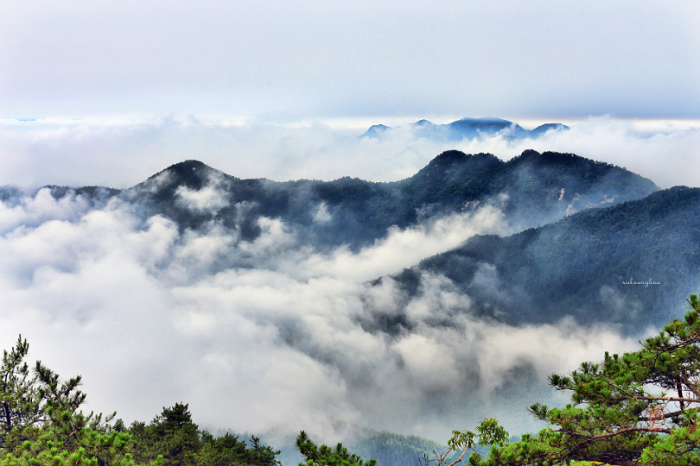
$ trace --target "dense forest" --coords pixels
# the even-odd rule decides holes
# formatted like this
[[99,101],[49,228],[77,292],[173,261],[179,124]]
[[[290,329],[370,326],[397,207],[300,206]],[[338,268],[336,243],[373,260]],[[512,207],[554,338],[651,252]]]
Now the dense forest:
[[422,292],[420,285],[421,274],[426,272],[443,274],[465,293],[474,298],[473,311],[514,324],[557,321],[565,316],[573,316],[582,323],[609,322],[618,324],[629,333],[639,331],[651,325],[659,325],[673,315],[688,294],[695,289],[700,270],[700,188],[677,187],[653,193],[645,198],[606,208],[591,209],[542,227],[529,229],[508,237],[501,237],[493,235],[472,237],[460,247],[428,259],[394,277],[409,296],[418,297]]

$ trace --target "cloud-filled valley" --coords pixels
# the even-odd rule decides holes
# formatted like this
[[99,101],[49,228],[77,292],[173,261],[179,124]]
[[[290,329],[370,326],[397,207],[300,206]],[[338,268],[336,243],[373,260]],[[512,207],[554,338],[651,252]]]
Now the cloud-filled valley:
[[[353,245],[334,242],[330,234],[324,243],[309,242],[307,236],[331,224],[342,209],[330,203],[311,202],[307,190],[298,203],[308,207],[307,215],[262,216],[262,202],[235,200],[230,190],[249,183],[196,164],[181,164],[182,174],[171,168],[132,188],[118,193],[101,189],[44,188],[34,192],[6,189],[0,209],[0,290],[3,323],[0,339],[12,342],[20,333],[31,343],[31,354],[67,377],[79,373],[84,377],[89,409],[118,412],[127,422],[150,419],[165,405],[189,401],[196,422],[207,428],[254,432],[280,438],[306,430],[328,441],[345,437],[353,425],[424,435],[444,442],[452,428],[466,428],[486,416],[499,416],[514,433],[533,427],[524,405],[551,395],[544,387],[548,373],[573,369],[581,360],[598,360],[604,352],[635,349],[638,340],[601,324],[582,325],[569,317],[546,323],[513,325],[475,312],[475,299],[442,274],[427,270],[418,274],[419,294],[409,295],[392,276],[430,256],[456,248],[473,235],[516,233],[504,195],[493,196],[469,209],[426,211],[404,226],[391,226],[382,233]],[[157,213],[153,206],[168,192],[172,210],[169,214]],[[484,264],[478,279],[488,287],[490,265]],[[262,184],[270,197],[282,187]],[[202,174],[184,184],[176,177]],[[560,189],[550,199],[557,206]],[[184,214],[190,223],[173,220]]]

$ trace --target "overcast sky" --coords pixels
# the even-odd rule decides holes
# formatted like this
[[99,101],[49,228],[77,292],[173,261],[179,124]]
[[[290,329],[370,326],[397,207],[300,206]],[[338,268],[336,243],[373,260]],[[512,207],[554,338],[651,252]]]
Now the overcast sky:
[[222,0],[177,1],[38,1],[5,0],[0,7],[0,115],[7,118],[113,116],[218,115],[282,119],[399,116],[499,116],[509,118],[566,118],[605,114],[641,118],[700,118],[700,30],[697,26],[700,4],[694,1],[593,1],[579,2],[529,1],[294,1],[264,0],[253,2]]

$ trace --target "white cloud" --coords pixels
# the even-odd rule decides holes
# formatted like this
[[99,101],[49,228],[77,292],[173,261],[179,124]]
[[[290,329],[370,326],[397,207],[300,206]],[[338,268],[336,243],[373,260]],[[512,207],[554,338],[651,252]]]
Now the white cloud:
[[365,247],[355,254],[347,247],[336,248],[331,254],[314,253],[301,262],[297,256],[289,262],[282,262],[280,269],[291,275],[302,277],[314,277],[323,276],[351,278],[357,281],[365,281],[409,267],[428,257],[457,246],[470,237],[476,234],[502,233],[508,231],[501,211],[492,206],[487,206],[474,212],[466,212],[430,220],[417,226],[403,229],[391,226],[386,237],[376,240],[373,245]]
[[318,207],[314,213],[313,217],[314,221],[320,224],[328,223],[332,219],[332,215],[329,213],[325,201],[318,206]]
[[[604,350],[620,351],[637,345],[609,330],[577,328],[568,320],[554,325],[515,327],[477,318],[469,312],[471,301],[442,276],[423,276],[423,297],[411,302],[406,313],[414,330],[394,335],[363,329],[368,300],[390,318],[404,297],[389,278],[380,288],[368,287],[366,280],[399,271],[423,257],[451,247],[472,234],[503,229],[499,211],[489,206],[468,215],[456,215],[404,230],[392,229],[386,238],[355,253],[343,248],[327,253],[297,246],[293,231],[276,219],[261,219],[262,235],[248,243],[216,221],[196,231],[179,232],[176,224],[158,215],[145,220],[127,203],[116,200],[98,208],[84,210],[80,197],[47,203],[38,221],[31,198],[23,199],[14,215],[30,223],[4,232],[0,238],[0,319],[0,339],[7,350],[20,332],[31,344],[31,358],[40,359],[64,376],[83,374],[90,410],[117,411],[126,421],[150,419],[165,406],[188,401],[197,423],[206,427],[285,435],[305,429],[331,442],[340,438],[349,422],[410,433],[413,426],[423,425],[423,434],[444,441],[451,429],[469,427],[485,415],[504,415],[515,429],[532,427],[523,406],[539,390],[548,372],[573,369],[581,360],[601,358]],[[523,390],[516,401],[523,401],[520,414],[504,411],[490,394],[509,389],[511,383]],[[435,318],[450,325],[434,326]]]
[[214,213],[229,205],[229,202],[225,195],[226,191],[224,190],[227,184],[226,180],[220,175],[213,173],[208,176],[206,185],[200,189],[195,190],[183,185],[178,187],[175,193],[176,197],[176,203],[184,206],[189,209],[196,211]]
[[76,220],[90,208],[88,200],[81,196],[77,196],[73,193],[58,200],[53,197],[49,188],[40,189],[34,197],[22,196],[19,200],[19,204],[9,203],[0,203],[0,231],[4,233],[21,226],[25,227],[39,225],[48,220]]

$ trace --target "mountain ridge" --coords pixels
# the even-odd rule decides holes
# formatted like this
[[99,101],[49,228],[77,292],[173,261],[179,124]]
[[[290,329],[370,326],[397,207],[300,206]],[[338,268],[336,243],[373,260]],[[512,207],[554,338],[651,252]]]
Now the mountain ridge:
[[385,236],[391,226],[406,228],[430,218],[467,212],[493,202],[503,212],[511,226],[516,230],[551,222],[577,211],[601,205],[613,205],[626,200],[640,198],[658,189],[653,182],[620,167],[570,154],[528,151],[506,162],[491,154],[467,154],[457,151],[444,151],[411,177],[396,181],[380,183],[345,177],[331,181],[301,180],[279,182],[265,179],[240,179],[195,160],[188,160],[174,164],[129,189],[50,187],[53,197],[60,198],[70,192],[83,194],[94,202],[103,202],[115,196],[139,206],[148,217],[160,214],[175,221],[181,230],[194,229],[214,220],[239,231],[245,240],[255,239],[261,232],[258,220],[263,217],[278,218],[296,230],[305,242],[322,247],[333,247],[345,244],[355,250]]

